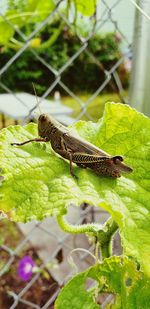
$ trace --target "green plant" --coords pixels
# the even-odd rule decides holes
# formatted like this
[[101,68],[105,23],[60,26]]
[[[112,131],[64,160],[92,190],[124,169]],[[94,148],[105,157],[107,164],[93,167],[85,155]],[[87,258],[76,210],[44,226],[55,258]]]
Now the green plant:
[[[96,123],[79,121],[72,128],[77,134],[113,155],[119,154],[125,156],[125,162],[133,168],[133,173],[122,176],[119,180],[97,176],[94,172],[76,167],[75,172],[79,180],[73,179],[69,172],[69,164],[64,160],[51,151],[50,145],[35,143],[25,145],[21,148],[13,147],[9,143],[23,141],[37,136],[37,124],[29,124],[25,127],[17,126],[11,126],[1,131],[0,136],[0,163],[4,179],[0,188],[0,207],[12,220],[25,222],[34,219],[41,220],[46,216],[55,215],[62,229],[71,233],[89,233],[96,237],[102,256],[102,262],[95,256],[95,265],[74,277],[62,290],[56,302],[55,309],[70,309],[70,303],[72,308],[100,308],[96,301],[99,293],[114,293],[116,302],[107,308],[135,308],[148,309],[150,301],[149,291],[150,287],[150,258],[149,254],[150,244],[149,234],[150,230],[150,182],[149,172],[150,162],[150,119],[126,105],[121,104],[107,103],[103,118]],[[64,217],[71,202],[80,205],[83,201],[96,206],[101,206],[112,215],[104,225],[92,223],[79,226],[70,225]],[[111,240],[117,228],[119,229],[124,253],[121,257],[112,256]],[[86,280],[91,277],[95,282],[93,289],[86,289]],[[78,287],[78,293],[75,292]]]
[[[59,20],[48,26],[41,32],[39,39],[41,43],[36,49],[36,53],[49,65],[54,69],[58,70],[62,68],[77,51],[81,48],[81,44],[75,35]],[[33,81],[40,96],[45,91],[54,80],[55,78],[54,74],[39,61],[31,51],[28,49],[18,58],[20,59],[12,64],[2,79],[6,85],[8,87],[15,91],[23,91],[32,92],[32,83]],[[89,53],[85,49],[62,74],[62,80],[73,92],[86,92],[84,91],[92,92],[96,90],[104,80],[105,78],[104,72],[99,67]],[[119,45],[113,32],[105,35],[99,35],[93,36],[89,43],[88,50],[96,57],[97,61],[103,65],[105,69],[109,70],[120,57]],[[7,48],[1,55],[1,63],[7,63],[14,55],[17,52],[11,48]],[[56,89],[65,94],[64,90],[58,85],[57,85]],[[52,38],[53,34],[56,37],[52,43]],[[106,89],[112,91],[109,85]],[[51,43],[49,40],[50,37]]]
[[[48,16],[55,8],[61,4],[61,1],[53,0],[45,0],[43,4],[40,0],[22,0],[24,1],[16,0],[8,0],[7,4],[5,7],[4,19],[1,15],[0,20],[0,44],[5,46],[9,46],[15,49],[21,45],[21,42],[13,40],[16,34],[15,27],[22,29],[23,28],[25,35],[29,35],[32,30],[36,27],[36,24],[41,22],[45,20]],[[96,10],[96,6],[97,0],[91,0],[87,3],[83,0],[64,0],[63,3],[63,9],[61,9],[68,19],[69,9],[74,6],[75,14],[73,23],[77,25],[77,19],[79,13],[86,16],[92,16]],[[32,43],[32,38],[29,42]]]

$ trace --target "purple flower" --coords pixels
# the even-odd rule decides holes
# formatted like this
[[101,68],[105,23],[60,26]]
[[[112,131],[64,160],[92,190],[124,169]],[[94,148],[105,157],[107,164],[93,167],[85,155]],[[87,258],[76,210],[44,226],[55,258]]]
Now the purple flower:
[[24,281],[28,281],[31,277],[33,272],[33,268],[35,265],[35,264],[31,257],[29,256],[24,256],[20,261],[18,267],[18,274],[20,278]]

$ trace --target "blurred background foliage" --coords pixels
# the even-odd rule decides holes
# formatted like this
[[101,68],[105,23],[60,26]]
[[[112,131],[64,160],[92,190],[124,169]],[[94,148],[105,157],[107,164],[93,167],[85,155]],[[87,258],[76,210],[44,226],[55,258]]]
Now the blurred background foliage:
[[[54,80],[55,76],[35,57],[34,53],[31,53],[31,49],[36,49],[36,53],[50,66],[55,70],[59,71],[74,54],[81,48],[82,44],[78,37],[78,33],[85,43],[88,33],[87,29],[81,26],[76,15],[76,11],[83,14],[92,16],[94,12],[96,1],[85,1],[81,0],[75,1],[68,1],[62,1],[64,4],[61,9],[67,21],[72,19],[72,27],[68,26],[60,16],[54,14],[53,18],[42,28],[34,38],[30,40],[28,48],[19,56],[19,61],[15,61],[3,76],[2,80],[4,79],[5,85],[13,91],[20,91],[33,92],[32,85],[33,81],[39,95],[42,95]],[[93,93],[101,85],[105,78],[105,72],[111,68],[118,61],[121,56],[121,51],[120,47],[121,39],[115,33],[99,34],[94,34],[88,42],[88,50],[82,52],[61,75],[62,80],[74,93]],[[17,51],[24,45],[24,41],[17,30],[21,31],[25,38],[29,37],[34,28],[47,17],[54,8],[55,4],[52,0],[45,0],[44,2],[32,0],[9,0],[6,8],[5,15],[7,22],[1,17],[0,20],[0,62],[1,66],[8,62],[10,58],[14,56]],[[121,78],[124,87],[128,86],[128,73],[123,65],[117,70],[120,70]],[[70,17],[69,8],[74,5],[74,15]],[[58,90],[64,95],[64,90],[57,85],[55,91]],[[112,87],[108,84],[104,91],[112,91]],[[4,92],[1,88],[0,92]],[[93,27],[95,26],[93,20]]]
[[[91,97],[104,82],[107,77],[107,73],[122,57],[122,38],[120,33],[116,30],[106,33],[97,30],[98,24],[96,13],[97,0],[71,0],[58,1],[48,0],[4,0],[3,11],[3,16],[0,16],[0,67],[3,68],[27,43],[27,47],[2,75],[0,81],[9,89],[14,93],[23,92],[34,94],[33,85],[34,84],[38,95],[42,96],[53,83],[60,72],[61,80],[67,87],[73,93],[85,104],[90,99],[90,103],[87,107],[87,111],[94,121],[102,117],[104,106],[107,101],[112,101],[116,102],[121,101],[124,95],[126,96],[129,82],[129,72],[124,61],[116,69],[125,92],[120,95],[115,81],[112,74],[110,81],[98,95]],[[66,105],[72,109],[72,117],[77,117],[81,111],[81,107],[77,100],[68,94],[66,90],[58,83],[50,93],[48,97],[52,99],[56,91],[60,92],[62,104]],[[38,28],[42,22],[44,26],[32,37],[32,32]],[[70,59],[79,51],[79,55],[71,62]],[[11,124],[10,118],[6,117],[5,124]],[[0,93],[4,93],[6,88],[0,86]],[[57,3],[59,3],[59,13],[54,11],[57,7]],[[83,48],[84,44],[88,45],[80,54],[80,49]],[[87,120],[86,113],[81,118]],[[70,61],[69,65],[65,67],[68,62]]]
[[[105,78],[104,72],[101,68],[101,65],[107,70],[108,70],[114,65],[121,55],[119,48],[119,44],[116,39],[114,33],[109,33],[104,36],[96,35],[89,41],[89,51],[92,52],[88,54],[87,51],[81,53],[77,58],[62,74],[62,80],[74,93],[83,92],[94,92],[98,88]],[[69,59],[72,56],[80,49],[81,44],[77,37],[60,20],[57,20],[43,30],[37,38],[32,41],[32,48],[36,48],[37,54],[54,69],[59,70]],[[34,82],[39,95],[42,95],[54,80],[54,74],[51,72],[36,59],[33,53],[32,54],[28,48],[21,56],[19,60],[14,63],[9,69],[5,75],[5,85],[15,91],[25,91],[30,92],[32,83]],[[12,47],[5,47],[1,53],[1,61],[6,64],[8,61],[16,52]],[[62,91],[57,85],[57,90]],[[96,61],[102,63],[97,65]],[[92,58],[91,53],[92,54],[96,57]],[[109,90],[108,86],[105,90]]]

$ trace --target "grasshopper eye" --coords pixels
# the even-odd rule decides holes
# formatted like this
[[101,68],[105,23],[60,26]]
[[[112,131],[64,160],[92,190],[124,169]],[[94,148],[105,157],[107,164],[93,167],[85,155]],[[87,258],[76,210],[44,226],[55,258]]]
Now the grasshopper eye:
[[117,160],[121,161],[122,162],[123,161],[123,157],[118,155],[113,157],[113,161],[116,165]]
[[46,119],[46,117],[44,114],[40,115],[39,120],[39,121],[44,122]]

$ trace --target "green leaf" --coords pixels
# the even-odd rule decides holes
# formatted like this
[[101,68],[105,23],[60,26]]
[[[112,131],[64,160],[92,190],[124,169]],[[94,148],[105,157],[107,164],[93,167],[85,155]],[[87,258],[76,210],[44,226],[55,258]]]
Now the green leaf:
[[[114,305],[111,304],[110,308],[127,309],[129,308],[132,309],[138,308],[145,309],[149,308],[150,300],[150,296],[149,292],[150,288],[150,280],[146,279],[142,273],[136,269],[136,265],[134,261],[127,258],[117,257],[114,256],[107,259],[105,259],[103,263],[92,267],[85,271],[77,275],[71,280],[67,284],[61,291],[55,303],[55,309],[70,309],[70,304],[72,309],[84,308],[88,308],[92,309],[97,308],[101,308],[94,301],[99,291],[99,295],[105,293],[113,293],[116,297],[116,301]],[[95,280],[95,289],[87,289],[86,284],[89,279]],[[76,289],[78,289],[78,293],[75,293]]]
[[[20,10],[13,9],[8,11],[7,11],[5,16],[6,20],[12,24],[11,27],[12,29],[13,27],[13,25],[19,27],[20,27],[26,24],[27,20],[29,17],[30,15],[31,17],[31,12],[29,12],[29,16],[28,17],[28,13],[24,12],[22,8],[21,13]],[[7,25],[7,22],[6,23]]]
[[27,3],[26,7],[26,11],[33,12],[33,15],[31,17],[30,22],[40,22],[44,20],[51,12],[55,7],[54,1],[52,0],[46,0],[42,2],[41,0],[28,0]]
[[97,0],[92,0],[88,1],[82,0],[72,0],[72,1],[74,4],[78,12],[80,12],[82,15],[87,16],[92,16],[95,12],[96,4]]
[[124,252],[128,255],[134,256],[141,264],[143,269],[150,275],[150,236],[149,238],[150,229],[150,122],[149,118],[126,105],[121,104],[107,103],[105,109],[104,117],[97,123],[80,121],[75,125],[76,132],[84,138],[113,155],[124,155],[126,163],[133,168],[133,173],[129,174],[124,174],[120,179],[112,179],[96,175],[92,170],[75,167],[74,169],[79,180],[75,180],[70,174],[69,169],[69,162],[61,158],[52,151],[49,144],[38,143],[34,142],[20,147],[11,146],[10,143],[23,141],[37,137],[37,125],[33,124],[29,124],[25,127],[17,126],[12,126],[2,130],[0,134],[0,165],[2,169],[2,174],[4,178],[0,190],[1,198],[0,205],[0,209],[7,213],[12,220],[17,221],[26,221],[34,219],[41,220],[46,216],[54,215],[60,213],[65,213],[68,205],[72,202],[78,205],[85,202],[105,208],[112,216],[119,226]]
[[9,41],[12,36],[13,38],[14,33],[14,29],[7,23],[1,18],[0,19],[0,44],[5,44]]
[[47,0],[43,2],[42,1],[38,1],[37,8],[36,8],[39,14],[39,17],[41,21],[45,19],[51,12],[55,7],[54,2],[53,0]]
[[[46,0],[43,2],[40,0],[29,0],[25,3],[21,3],[21,2],[14,4],[14,8],[8,10],[5,15],[5,19],[9,22],[7,23],[1,16],[0,21],[0,43],[6,44],[9,40],[13,37],[14,33],[13,25],[19,27],[26,26],[27,24],[40,22],[44,20],[51,12],[54,9],[55,5],[53,1],[54,0]],[[11,24],[8,23],[10,22]]]
[[102,308],[94,301],[94,295],[93,291],[87,291],[85,287],[86,280],[88,277],[88,272],[83,272],[85,273],[81,273],[72,279],[61,291],[59,295],[55,304],[55,309],[71,309],[69,308],[76,309],[98,309]]

